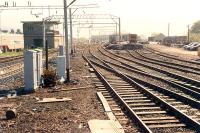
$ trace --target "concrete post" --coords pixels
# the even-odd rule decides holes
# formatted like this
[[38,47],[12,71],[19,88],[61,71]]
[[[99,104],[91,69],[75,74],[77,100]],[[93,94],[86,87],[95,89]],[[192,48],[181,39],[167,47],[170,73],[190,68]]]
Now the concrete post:
[[66,62],[65,58],[67,57],[64,56],[58,56],[57,59],[57,72],[58,76],[62,83],[62,79],[63,81],[66,77],[66,73],[65,75],[66,69]]
[[38,84],[36,85],[40,86],[42,84],[41,80],[41,76],[43,73],[43,68],[42,55],[42,50],[38,49],[34,50],[37,52],[37,62],[36,60],[37,66],[37,82]]

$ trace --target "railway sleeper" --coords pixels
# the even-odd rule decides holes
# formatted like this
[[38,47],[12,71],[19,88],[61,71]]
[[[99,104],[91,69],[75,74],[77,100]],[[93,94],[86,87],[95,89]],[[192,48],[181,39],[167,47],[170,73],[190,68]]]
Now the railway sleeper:
[[182,127],[186,127],[186,125],[184,124],[164,124],[160,125],[148,125],[148,127],[152,129],[153,128],[169,128]]
[[146,115],[159,114],[167,114],[167,112],[165,111],[146,111],[142,112],[134,112],[138,115]]
[[180,121],[176,119],[172,120],[159,120],[158,122],[158,120],[144,121],[144,123],[149,125],[150,124],[161,124],[174,123],[180,123]]
[[131,93],[138,94],[140,93],[136,90],[132,90],[122,89],[116,89],[117,93],[118,92]]
[[[118,77],[119,78],[113,79],[109,79],[108,77],[107,81],[110,83],[115,84],[125,84],[127,82],[125,81]],[[108,69],[110,69],[109,66]],[[115,74],[115,76],[116,76],[116,75]]]
[[140,110],[155,110],[160,109],[160,107],[154,106],[150,107],[140,107],[130,108],[135,111]]
[[134,107],[141,107],[142,105],[142,107],[146,106],[148,107],[151,106],[149,107],[154,106],[157,104],[153,103],[136,103],[138,104],[134,103],[130,103],[129,105],[131,108]]
[[151,100],[147,100],[149,99],[145,100],[125,100],[126,103],[147,103],[151,102]]
[[125,97],[122,99],[127,100],[146,100],[148,98],[144,97]]
[[99,89],[107,89],[104,87],[96,87]]
[[162,120],[176,120],[177,118],[173,116],[165,116],[163,117],[153,117],[145,118],[141,118],[141,120],[145,121],[149,121],[153,120],[157,121]]
[[136,92],[138,90],[134,90],[133,88],[115,88],[115,90],[119,90],[128,91],[132,91]]
[[125,96],[123,95],[128,95],[141,94],[140,92],[129,92],[131,93],[124,92],[120,92],[117,94],[121,95]]
[[118,86],[131,86],[125,82],[111,82],[107,81],[111,84],[109,85]]
[[[122,98],[127,97],[133,97],[133,95],[131,94],[123,94],[125,95],[121,95]],[[135,97],[139,98],[137,97],[143,97],[145,95],[141,94],[135,94],[134,97],[137,98]]]

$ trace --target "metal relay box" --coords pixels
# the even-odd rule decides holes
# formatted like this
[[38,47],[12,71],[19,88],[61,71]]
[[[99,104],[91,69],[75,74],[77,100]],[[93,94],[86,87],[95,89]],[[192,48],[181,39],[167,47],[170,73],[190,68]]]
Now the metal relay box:
[[33,91],[41,85],[41,76],[43,73],[43,69],[42,54],[42,50],[38,49],[34,50],[29,50],[25,52],[24,57],[24,77],[25,87],[25,91]]
[[25,87],[25,91],[31,91],[35,90],[38,86],[37,79],[37,52],[33,50],[29,50],[25,52],[24,59],[24,77]]

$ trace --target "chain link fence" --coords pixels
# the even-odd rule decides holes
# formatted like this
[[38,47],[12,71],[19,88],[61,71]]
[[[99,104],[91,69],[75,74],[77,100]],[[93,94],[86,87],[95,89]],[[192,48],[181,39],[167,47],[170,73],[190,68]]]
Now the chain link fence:
[[194,33],[190,32],[189,35],[189,42],[200,42],[200,33]]

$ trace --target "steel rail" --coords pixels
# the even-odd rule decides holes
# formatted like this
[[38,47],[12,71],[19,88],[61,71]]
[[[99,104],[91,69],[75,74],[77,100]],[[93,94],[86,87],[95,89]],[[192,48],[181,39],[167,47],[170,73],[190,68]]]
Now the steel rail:
[[[170,69],[175,69],[180,71],[194,74],[199,75],[200,75],[200,72],[198,71],[193,71],[181,68],[175,66],[167,65],[169,64],[160,63],[160,61],[153,61],[149,59],[149,60],[144,58],[145,57],[141,56],[142,58],[139,58],[135,56],[129,51],[128,51],[131,56],[136,59],[141,60],[145,62],[154,64],[159,65],[165,67],[172,68]],[[137,51],[136,53],[138,54]]]
[[[12,79],[14,81],[15,78],[13,77],[19,76],[17,75],[22,76],[23,72],[23,67],[22,67],[20,68],[19,68],[15,70],[8,72],[4,74],[0,75],[1,77],[0,78],[0,82],[1,84],[10,82]],[[6,62],[8,63],[6,67],[10,66],[15,65],[15,62]],[[49,61],[53,60],[54,57],[50,56],[49,57]],[[57,50],[54,50],[50,51],[50,53],[54,53],[58,51]]]
[[[130,115],[130,118],[137,122],[140,128],[146,133],[152,133],[152,132],[142,121],[136,114],[128,105],[117,93],[107,81],[100,72],[97,71],[97,70],[91,62],[92,61],[89,61],[83,54],[83,58],[89,63],[90,67],[92,67],[97,75],[98,77],[109,90],[112,91],[115,96],[126,109],[127,110],[129,115]],[[107,68],[110,72],[111,71],[115,72],[111,69],[106,67],[103,68]],[[93,62],[95,64],[102,67],[102,66],[97,63]]]
[[[133,76],[130,74],[125,74],[129,77],[135,81],[142,85],[145,85],[154,90],[165,94],[166,95],[170,96],[183,102],[190,105],[194,108],[196,108],[200,109],[200,102],[185,96],[179,94],[170,90],[164,88],[154,84],[147,81],[144,81],[138,78]],[[119,67],[125,69],[129,71],[134,72],[134,70],[124,66],[113,63],[109,61],[105,61],[104,59],[104,62],[111,64],[111,65]]]
[[[23,74],[23,67],[22,67],[20,68],[19,68],[16,70],[6,73],[1,75],[0,79],[0,83],[5,83],[3,82],[9,83],[7,82],[9,79],[13,79],[13,76],[21,75],[20,76]],[[49,64],[53,59],[54,61],[54,57],[50,57],[49,55],[50,60],[49,58]],[[44,63],[43,64],[44,66]]]
[[[173,57],[171,56],[167,56],[167,55],[163,53],[163,54],[160,52],[159,51],[155,52],[153,51],[157,51],[156,50],[149,48],[143,48],[146,50],[161,56],[172,59],[184,62],[195,64],[200,65],[200,62],[194,61],[190,61],[178,58],[175,58],[178,56]],[[158,52],[159,52],[159,53],[158,54]]]
[[[121,64],[127,66],[125,65],[129,65],[127,64],[122,61],[118,60],[111,56],[107,55],[104,53],[99,49],[98,49],[101,54],[107,57],[111,58],[111,59],[121,63]],[[132,68],[138,71],[142,71],[142,72],[146,73],[146,72],[138,68],[130,66]]]
[[[144,81],[136,77],[131,76],[131,74],[125,74],[129,77],[133,79],[137,82],[141,84],[145,84],[150,87],[151,86],[154,90],[162,92],[168,95],[173,96],[173,98],[178,99],[187,104],[189,104],[195,108],[196,108],[200,109],[200,102],[187,97],[181,95],[175,92],[168,90],[164,88],[151,83],[146,81]],[[131,72],[134,72],[143,76],[148,76],[152,77],[153,76],[146,73],[139,71],[133,69],[125,66],[116,64],[111,62],[104,59],[101,59],[96,56],[95,55],[91,53],[92,56],[98,60],[99,60],[108,67],[111,68],[111,66],[107,64],[110,64],[116,66],[120,68],[122,68]],[[159,78],[155,77],[157,78],[155,79],[161,79]],[[190,94],[193,92],[188,93]],[[157,88],[159,89],[156,89]],[[199,95],[200,97],[200,94]]]
[[[167,108],[167,110],[175,115],[183,122],[187,125],[192,127],[196,130],[199,130],[200,132],[200,123],[199,123],[195,120],[192,119],[185,114],[181,112],[166,102],[160,98],[156,96],[151,92],[149,91],[143,86],[139,84],[127,76],[123,74],[119,71],[114,69],[114,68],[111,67],[112,71],[126,81],[132,85],[136,87],[142,92],[144,93],[153,99],[155,100],[153,101],[157,101],[158,104],[162,105],[163,108]],[[90,60],[93,63],[101,67],[103,67],[102,65]],[[105,70],[107,68],[106,66]],[[111,69],[107,70],[110,71],[110,70]]]
[[150,58],[144,55],[137,51],[135,51],[137,54],[146,59],[147,59],[159,62],[165,63],[176,66],[185,67],[191,69],[193,69],[197,71],[200,71],[200,68],[196,67],[194,67],[186,65],[175,63],[167,61],[166,61],[159,59]]
[[17,56],[7,57],[0,58],[0,63],[4,63],[12,61],[17,61],[15,60],[22,59],[24,57],[20,55],[21,56]]
[[[0,58],[0,65],[5,64],[3,63],[7,63],[10,62],[8,63],[18,60],[22,59],[25,57],[23,55],[20,55],[16,56],[4,57]],[[58,51],[56,50],[52,49],[54,50],[49,51],[50,54]],[[2,59],[3,59],[3,60],[2,61]]]
[[197,99],[200,99],[200,89],[196,88],[190,88],[190,89],[186,87],[182,84],[181,85],[176,83],[169,80],[167,80],[161,77],[157,76],[153,74],[148,73],[144,71],[140,71],[140,69],[138,72],[138,68],[137,68],[133,66],[128,64],[116,59],[113,58],[115,57],[112,57],[108,55],[107,55],[104,53],[99,49],[99,50],[103,55],[112,59],[119,62],[123,65],[132,69],[132,71],[138,74],[140,74],[144,75],[148,77],[150,77],[157,80],[163,81],[163,82],[168,84],[182,91],[187,94],[192,96],[193,97]]
[[181,80],[187,83],[192,83],[198,87],[200,86],[200,81],[194,79],[184,76],[171,72],[166,71],[158,68],[156,67],[150,66],[143,63],[141,63],[137,61],[132,60],[128,58],[118,55],[106,50],[107,52],[118,57],[128,61],[132,62],[136,64],[138,64],[145,67],[149,68],[162,73],[167,75],[173,78]]

